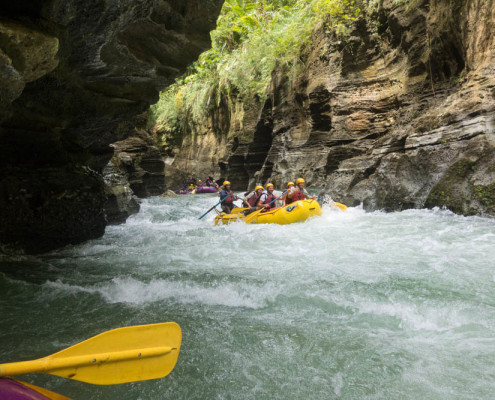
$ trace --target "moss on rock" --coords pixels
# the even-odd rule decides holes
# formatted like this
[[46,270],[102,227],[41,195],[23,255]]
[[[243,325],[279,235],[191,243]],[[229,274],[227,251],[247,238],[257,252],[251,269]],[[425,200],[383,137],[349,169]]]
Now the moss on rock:
[[474,200],[477,200],[484,208],[485,206],[487,214],[495,215],[495,183],[485,186],[481,185],[473,185],[472,195]]
[[466,205],[466,192],[465,188],[467,179],[474,171],[476,162],[469,159],[462,159],[450,166],[444,176],[434,187],[431,191],[426,201],[425,205],[426,207],[445,206],[454,212],[460,214],[471,215],[477,213]]

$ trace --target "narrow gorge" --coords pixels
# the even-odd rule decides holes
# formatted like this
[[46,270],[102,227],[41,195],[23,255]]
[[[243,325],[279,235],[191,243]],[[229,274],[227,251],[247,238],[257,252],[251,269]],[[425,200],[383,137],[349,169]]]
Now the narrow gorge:
[[312,187],[321,188],[335,199],[351,206],[362,204],[366,210],[445,207],[462,215],[495,215],[495,6],[492,0],[421,0],[368,2],[342,33],[323,21],[313,26],[310,38],[299,47],[296,63],[278,62],[262,95],[245,96],[233,88],[210,103],[205,118],[188,118],[179,132],[150,124],[149,106],[158,100],[158,95],[211,45],[210,32],[214,29],[224,1],[170,0],[125,2],[36,0],[27,6],[6,3],[0,7],[0,167],[0,243],[4,253],[40,252],[102,236],[107,223],[122,223],[139,209],[139,199],[176,189],[184,179],[211,175],[218,179],[228,178],[239,191],[270,180],[280,187],[301,174]]
[[240,400],[338,400],[375,399],[493,400],[495,384],[495,0],[32,0],[0,4],[0,363],[0,400],[169,400],[235,399]]
[[168,175],[170,184],[177,184],[186,176],[214,175],[219,178],[227,178],[239,189],[270,181],[281,187],[298,176],[304,176],[311,186],[321,187],[336,200],[354,206],[362,203],[367,210],[383,209],[389,211],[416,208],[446,207],[460,214],[495,215],[495,6],[492,0],[461,1],[455,0],[421,0],[401,3],[384,0],[354,21],[348,33],[339,35],[322,23],[314,30],[310,41],[301,47],[298,70],[283,65],[275,67],[264,101],[238,96],[235,92],[221,99],[219,107],[211,110],[204,124],[188,124],[179,145],[170,152]]

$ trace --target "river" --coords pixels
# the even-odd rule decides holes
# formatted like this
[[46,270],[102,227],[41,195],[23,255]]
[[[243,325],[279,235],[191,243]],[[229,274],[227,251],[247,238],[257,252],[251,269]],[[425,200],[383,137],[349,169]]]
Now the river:
[[196,218],[215,203],[216,196],[188,196],[175,198],[151,198],[143,201],[140,213],[129,218],[126,224],[107,227],[104,237],[39,256],[0,258],[0,361],[9,362],[45,356],[105,330],[128,325],[174,321],[182,326],[183,338],[179,360],[172,374],[159,380],[112,386],[96,386],[46,375],[28,375],[21,378],[78,400],[91,399],[487,399],[495,398],[495,225],[493,219],[457,216],[445,210],[412,210],[393,213],[367,212],[355,207],[343,212],[324,206],[324,216],[288,226],[235,224],[213,228],[213,211],[201,222]]

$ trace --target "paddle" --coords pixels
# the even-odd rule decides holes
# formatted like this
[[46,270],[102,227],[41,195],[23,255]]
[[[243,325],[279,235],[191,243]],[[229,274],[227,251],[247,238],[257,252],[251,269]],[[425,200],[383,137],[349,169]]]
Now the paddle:
[[275,202],[279,199],[284,195],[286,194],[288,190],[282,193],[282,194],[267,205],[266,205],[262,208],[259,210],[248,215],[244,220],[247,224],[248,224],[260,213],[267,207],[271,205],[271,204]]
[[335,206],[342,210],[342,211],[346,211],[347,207],[346,205],[336,202],[334,202],[333,201],[332,206]]
[[56,353],[40,359],[4,364],[0,364],[0,377],[37,372],[46,373],[93,384],[108,385],[161,378],[169,374],[175,366],[179,353],[181,341],[181,330],[179,325],[173,322],[119,328],[107,331]]
[[220,204],[230,196],[230,194],[226,196],[217,203],[207,211],[201,216],[199,217],[199,221],[200,220],[216,207]]

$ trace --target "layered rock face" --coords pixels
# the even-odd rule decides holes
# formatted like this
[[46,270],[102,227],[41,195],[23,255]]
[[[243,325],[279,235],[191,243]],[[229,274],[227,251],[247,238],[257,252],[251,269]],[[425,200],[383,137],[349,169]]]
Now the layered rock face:
[[[223,1],[219,0],[154,0],[115,2],[99,0],[38,0],[26,3],[3,2],[0,8],[0,238],[2,245],[27,251],[43,251],[68,243],[76,243],[103,234],[106,223],[104,208],[108,195],[112,196],[100,174],[113,156],[112,143],[119,142],[115,147],[128,146],[122,142],[137,132],[143,114],[158,97],[158,93],[204,51],[210,46],[209,32],[213,29]],[[157,156],[148,154],[137,163],[138,167],[133,173],[141,176],[124,177],[139,195],[156,194]],[[107,183],[123,172],[114,170],[107,179]],[[152,184],[136,184],[144,176],[144,181],[156,179]],[[129,143],[131,154],[137,143]],[[144,153],[153,153],[153,149],[144,149]]]
[[138,129],[133,135],[126,139],[113,143],[112,146],[115,150],[113,157],[103,170],[103,176],[106,183],[107,201],[104,207],[109,224],[124,223],[127,217],[139,211],[139,199],[164,193],[165,189],[165,170],[162,155],[155,145],[152,137],[143,129]]
[[406,208],[445,206],[460,214],[495,214],[495,5],[493,0],[458,1],[454,0],[422,0],[403,6],[384,0],[374,13],[356,21],[349,35],[340,37],[328,33],[324,27],[316,31],[311,45],[302,50],[302,71],[294,81],[288,78],[294,74],[282,67],[274,72],[266,103],[245,107],[234,98],[231,106],[211,116],[207,126],[185,140],[172,165],[186,169],[199,154],[203,155],[195,169],[227,177],[240,188],[269,180],[281,186],[299,176],[304,176],[310,185],[323,188],[336,200],[351,205],[363,204],[366,209],[400,210]]

